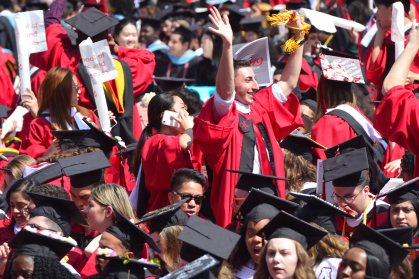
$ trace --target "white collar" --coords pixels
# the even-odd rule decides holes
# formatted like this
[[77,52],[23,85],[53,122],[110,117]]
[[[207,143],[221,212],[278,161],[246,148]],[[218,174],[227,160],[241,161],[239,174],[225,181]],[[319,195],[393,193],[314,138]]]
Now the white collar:
[[246,105],[236,100],[235,101],[235,102],[237,110],[245,114],[249,114],[250,112],[250,105]]
[[[358,226],[363,220],[364,216],[364,213],[363,213],[355,219],[351,219],[349,218],[347,219],[347,223],[350,227],[354,228]],[[372,199],[369,204],[366,211],[367,214],[373,209],[374,205],[374,200]],[[376,205],[386,205],[388,204],[380,200],[376,200]],[[371,195],[370,193],[370,197],[372,197]]]

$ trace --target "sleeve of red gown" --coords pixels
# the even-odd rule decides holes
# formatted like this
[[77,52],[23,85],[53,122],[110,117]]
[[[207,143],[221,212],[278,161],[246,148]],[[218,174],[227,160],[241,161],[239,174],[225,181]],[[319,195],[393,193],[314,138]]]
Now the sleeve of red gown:
[[48,49],[46,52],[32,53],[30,57],[30,63],[35,66],[43,70],[47,71],[52,68],[56,66],[66,68],[70,68],[74,72],[76,68],[80,62],[80,55],[72,49],[71,41],[66,32],[60,24],[56,23],[49,26],[46,30],[46,37]]
[[22,141],[19,152],[23,155],[23,154],[28,155],[36,159],[37,158],[43,155],[48,148],[51,144],[54,138],[54,136],[50,133],[51,129],[51,124],[43,117],[38,117],[32,121],[28,131]]
[[273,85],[269,87],[261,90],[255,95],[255,101],[268,112],[272,125],[276,139],[279,140],[284,138],[289,135],[292,131],[303,125],[303,123],[299,107],[299,103],[298,99],[295,94],[291,93],[288,97],[286,102],[283,106],[272,93],[272,89]]
[[383,42],[383,45],[375,63],[372,66],[372,60],[373,44],[370,46],[364,55],[364,61],[365,65],[366,77],[369,81],[378,86],[379,82],[379,81],[382,77],[384,73],[387,60],[387,49]]
[[[353,129],[349,125],[349,124],[342,119],[336,116],[332,115],[325,115],[320,118],[318,122],[313,126],[311,134],[311,138],[325,147],[329,148],[338,144],[342,142],[350,139],[357,136]],[[313,164],[317,164],[317,159],[323,160],[327,159],[323,149],[314,148],[312,149],[313,155]]]
[[374,118],[374,127],[385,137],[389,140],[395,142],[404,148],[415,154],[419,154],[419,100],[416,99],[414,94],[410,91],[401,86],[395,86],[386,93],[379,106],[377,107]]
[[405,149],[396,143],[392,151],[391,152],[390,144],[388,147],[385,152],[383,162],[379,165],[382,170],[384,174],[390,178],[396,178],[399,174],[399,170],[395,170],[394,172],[389,172],[388,170],[384,169],[385,165],[391,162],[402,158],[405,153]]
[[144,93],[145,90],[149,84],[154,71],[155,65],[155,55],[151,52],[147,50],[138,49],[130,48],[126,48],[119,45],[118,55],[118,59],[124,60],[130,66],[133,78],[133,86],[134,96]]
[[39,88],[45,77],[47,73],[47,72],[43,70],[39,70],[31,79],[31,86],[33,93],[34,91],[35,96],[38,96],[38,92]]
[[15,109],[18,97],[15,92],[12,81],[11,80],[9,75],[5,69],[1,67],[0,70],[0,105],[4,105],[10,108]]

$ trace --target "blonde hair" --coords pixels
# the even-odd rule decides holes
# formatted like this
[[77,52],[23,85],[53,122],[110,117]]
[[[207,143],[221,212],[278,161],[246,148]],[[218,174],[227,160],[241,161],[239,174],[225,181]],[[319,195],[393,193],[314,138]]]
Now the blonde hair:
[[173,271],[179,268],[181,264],[180,261],[180,252],[183,242],[177,239],[178,235],[180,234],[183,229],[183,226],[175,225],[177,226],[171,226],[163,229],[160,233],[161,243],[165,249],[165,253],[162,255],[164,263]]
[[[23,175],[25,165],[35,165],[38,163],[35,159],[28,155],[19,155],[10,160],[6,167],[9,170],[4,170],[3,173],[11,175],[13,178],[15,180]],[[7,186],[5,181],[4,182],[2,188],[3,192]]]
[[[320,264],[324,259],[329,258],[342,258],[346,252],[349,248],[348,243],[345,241],[331,234],[328,234],[324,237],[312,247],[307,251],[307,253],[311,259],[313,266]],[[310,224],[314,225],[313,223]]]
[[[124,188],[118,185],[113,183],[101,185],[92,190],[91,195],[95,200],[97,202],[104,208],[108,206],[112,206],[114,208],[120,213],[129,219],[134,219],[134,215],[129,199],[128,195]],[[115,213],[113,213],[114,220],[117,220]]]
[[[292,279],[302,279],[300,278],[309,279],[316,279],[314,272],[312,268],[312,264],[311,260],[309,256],[305,250],[301,245],[301,244],[293,240],[292,240],[296,248],[296,252],[298,259],[297,265]],[[262,249],[261,254],[259,260],[259,264],[257,269],[253,277],[255,279],[265,279],[270,277],[269,271],[268,269],[266,260],[267,248],[268,245],[265,245]]]

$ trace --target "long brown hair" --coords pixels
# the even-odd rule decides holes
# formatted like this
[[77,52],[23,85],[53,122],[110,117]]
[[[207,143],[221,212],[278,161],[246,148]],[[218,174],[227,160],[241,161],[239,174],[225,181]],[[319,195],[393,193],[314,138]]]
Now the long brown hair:
[[301,156],[300,155],[296,155],[292,152],[286,149],[283,149],[284,158],[284,162],[285,176],[290,181],[286,181],[286,187],[287,191],[286,198],[288,200],[292,199],[291,192],[300,192],[304,183],[309,182],[316,182],[317,168]]
[[324,259],[329,258],[342,258],[346,252],[349,248],[348,243],[335,236],[331,234],[328,234],[324,237],[312,247],[307,252],[314,266],[320,264]]
[[162,255],[164,263],[173,271],[177,269],[181,266],[180,259],[180,252],[183,242],[177,239],[178,235],[180,234],[183,229],[183,226],[175,225],[177,226],[173,226],[165,228],[160,232],[161,243],[165,248],[165,253]]
[[[297,242],[293,240],[293,242],[296,248],[296,252],[298,259],[297,266],[292,279],[302,279],[300,278],[309,279],[315,279],[315,275],[312,268],[312,264],[311,260],[309,256],[302,246]],[[268,244],[263,246],[259,260],[259,264],[257,269],[253,277],[255,279],[265,279],[270,277],[269,271],[268,269],[266,260],[267,248]]]
[[[38,118],[45,110],[49,110],[52,128],[56,130],[67,130],[67,123],[71,123],[71,102],[73,86],[73,74],[69,68],[54,67],[48,71],[43,82],[41,84],[39,89],[38,98],[39,103]],[[89,115],[89,110],[80,106],[76,106],[77,109],[82,115],[87,116]]]

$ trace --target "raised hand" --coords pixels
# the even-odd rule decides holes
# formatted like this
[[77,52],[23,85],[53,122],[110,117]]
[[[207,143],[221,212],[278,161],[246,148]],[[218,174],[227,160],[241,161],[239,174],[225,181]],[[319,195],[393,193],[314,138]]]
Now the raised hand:
[[413,22],[408,38],[408,46],[412,46],[416,49],[418,49],[419,43],[419,24],[417,27],[416,24],[416,19],[414,19]]
[[210,9],[211,13],[209,16],[212,22],[217,29],[210,27],[209,28],[211,31],[218,35],[220,35],[223,40],[224,44],[227,44],[232,45],[233,33],[230,25],[229,20],[227,15],[221,16],[218,10],[214,7]]
[[[296,21],[290,20],[287,25],[290,27],[298,28],[302,28],[303,26],[303,21],[304,21],[303,17],[300,16],[296,11],[292,11],[293,13],[293,17],[297,17],[299,16],[299,19]],[[293,29],[295,35],[295,39],[301,39],[305,36],[301,34],[300,30],[297,30]]]

